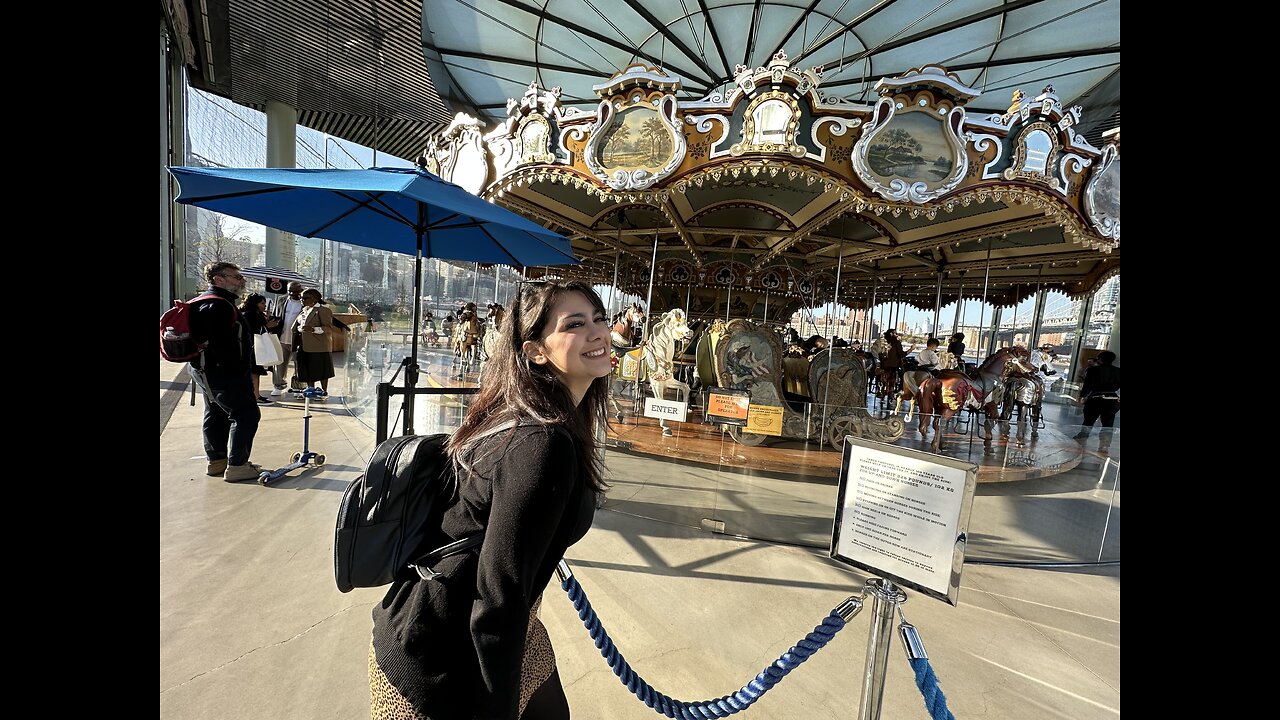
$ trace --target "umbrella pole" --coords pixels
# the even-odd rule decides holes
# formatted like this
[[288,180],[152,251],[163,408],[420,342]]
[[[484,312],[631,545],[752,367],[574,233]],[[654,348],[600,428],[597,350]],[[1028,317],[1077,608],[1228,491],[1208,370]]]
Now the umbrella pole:
[[[404,435],[414,435],[414,409],[416,398],[412,391],[416,385],[418,377],[418,365],[417,361],[418,339],[421,317],[421,305],[418,295],[421,287],[423,254],[423,237],[420,231],[417,237],[417,250],[415,260],[414,298],[413,307],[413,324],[411,336],[411,354],[405,361],[405,398],[403,408],[403,420]],[[419,203],[419,228],[423,224],[424,207]]]

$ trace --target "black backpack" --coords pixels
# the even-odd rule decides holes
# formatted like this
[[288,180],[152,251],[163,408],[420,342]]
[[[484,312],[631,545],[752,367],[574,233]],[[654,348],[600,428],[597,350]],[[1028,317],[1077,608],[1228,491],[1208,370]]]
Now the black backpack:
[[[424,554],[419,551],[444,512],[437,507],[438,500],[447,502],[457,487],[457,471],[445,451],[448,434],[396,436],[383,442],[374,451],[365,473],[354,480],[343,494],[337,517],[334,548],[334,569],[337,588],[344,593],[358,587],[377,587],[391,583],[402,570],[412,566],[424,580],[435,576],[430,566],[442,559],[478,547],[483,541],[483,534],[476,534]],[[480,438],[514,428],[515,422],[506,422],[486,431]]]

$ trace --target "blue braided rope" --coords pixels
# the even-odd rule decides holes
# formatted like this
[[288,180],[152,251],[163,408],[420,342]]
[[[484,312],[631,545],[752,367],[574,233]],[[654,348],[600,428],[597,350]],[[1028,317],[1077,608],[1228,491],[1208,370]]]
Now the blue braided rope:
[[847,622],[834,610],[815,629],[738,691],[718,699],[689,703],[676,700],[657,691],[634,672],[607,634],[576,579],[570,576],[561,583],[584,625],[610,667],[625,686],[650,708],[667,717],[685,720],[705,720],[709,718],[721,718],[745,709],[755,702],[790,672],[827,644]]
[[927,658],[908,659],[915,673],[915,681],[923,696],[926,708],[933,720],[955,720],[955,716],[948,709],[945,697],[938,684],[937,678]]

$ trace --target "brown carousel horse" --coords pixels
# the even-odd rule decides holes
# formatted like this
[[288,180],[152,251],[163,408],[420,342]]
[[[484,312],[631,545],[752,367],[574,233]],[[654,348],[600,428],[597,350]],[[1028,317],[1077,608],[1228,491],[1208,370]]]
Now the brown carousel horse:
[[[926,369],[912,369],[902,371],[902,388],[899,394],[893,413],[895,415],[900,411],[902,404],[906,402],[908,410],[903,422],[910,423],[921,385],[927,380],[934,377],[934,373]],[[958,367],[958,360],[950,353],[940,353],[939,362],[933,370],[939,373]]]
[[927,437],[927,425],[929,418],[933,418],[934,436],[932,446],[935,453],[942,450],[945,423],[964,407],[982,409],[986,416],[984,427],[984,452],[993,453],[993,427],[998,418],[998,411],[1006,375],[1016,372],[1033,372],[1026,361],[1030,354],[1024,347],[1001,348],[984,361],[973,377],[956,370],[943,371],[937,378],[932,377],[922,382],[917,393],[920,415],[918,430],[922,438]]
[[645,312],[635,303],[631,303],[618,317],[611,330],[611,342],[617,348],[625,350],[635,347],[638,333],[636,331],[645,321]]
[[454,357],[460,358],[467,362],[474,360],[477,354],[480,338],[480,327],[478,318],[474,308],[474,304],[469,304],[467,308],[458,319],[453,342]]
[[624,386],[631,382],[632,399],[637,403],[640,399],[638,391],[638,382],[626,381],[621,379],[623,356],[637,346],[640,334],[638,330],[646,320],[645,314],[637,303],[632,303],[616,316],[610,335],[612,348],[612,360],[616,371],[610,381],[609,403],[612,407],[614,416],[620,424],[624,418],[622,407],[617,398],[623,395],[623,390],[614,386],[621,382]]

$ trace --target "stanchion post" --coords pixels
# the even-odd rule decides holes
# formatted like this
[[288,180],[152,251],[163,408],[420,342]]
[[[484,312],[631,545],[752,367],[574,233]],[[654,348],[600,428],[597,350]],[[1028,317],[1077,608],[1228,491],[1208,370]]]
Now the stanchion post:
[[389,437],[389,407],[391,382],[379,382],[376,387],[376,441],[379,445]]
[[869,578],[864,591],[874,598],[861,697],[859,707],[858,720],[879,720],[883,697],[889,650],[893,634],[894,614],[898,605],[906,600],[905,593],[889,580],[880,578]]

